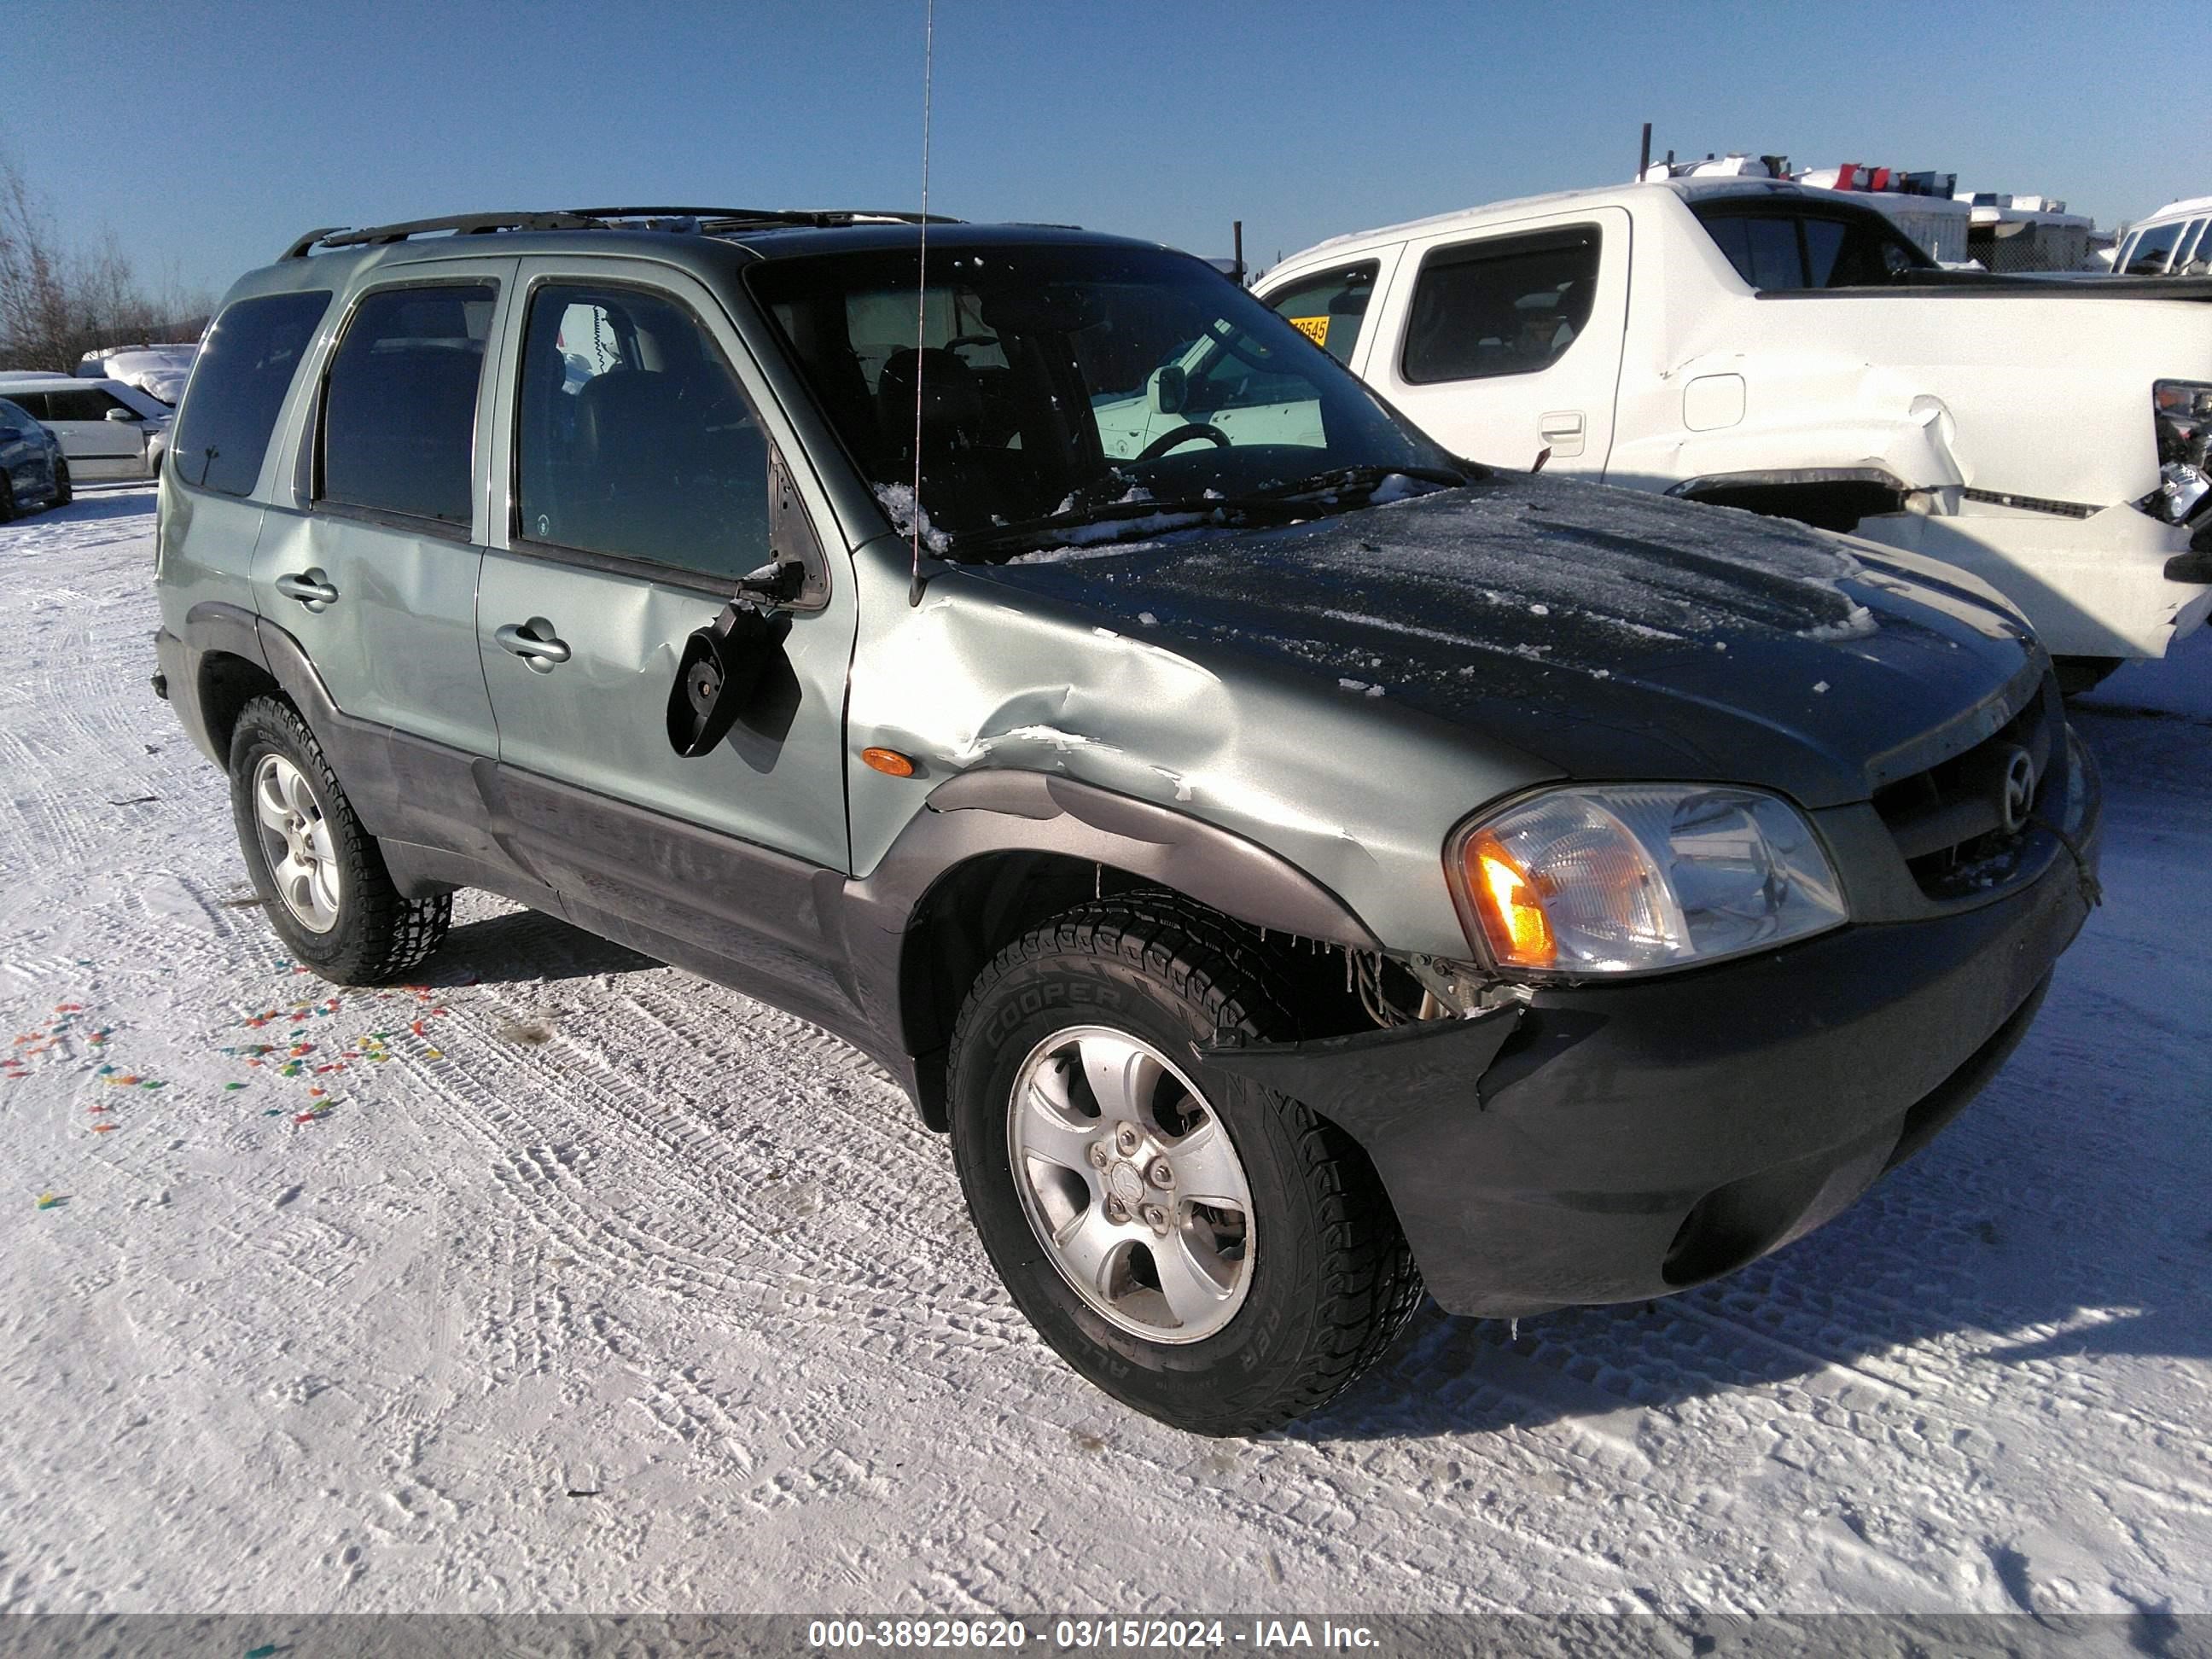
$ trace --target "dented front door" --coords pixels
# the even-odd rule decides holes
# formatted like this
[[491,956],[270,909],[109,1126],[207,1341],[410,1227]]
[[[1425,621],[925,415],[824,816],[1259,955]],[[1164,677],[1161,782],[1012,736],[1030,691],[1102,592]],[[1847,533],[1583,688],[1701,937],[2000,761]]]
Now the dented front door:
[[816,876],[849,870],[842,772],[842,709],[854,619],[849,580],[832,580],[822,604],[779,617],[763,683],[727,738],[704,757],[679,757],[667,735],[667,704],[687,637],[715,617],[740,574],[769,562],[769,469],[783,449],[744,348],[707,289],[666,270],[621,260],[525,261],[521,296],[502,349],[502,444],[513,449],[493,470],[505,483],[501,531],[485,558],[477,600],[477,647],[499,730],[498,794],[517,852],[558,890],[572,910],[608,922],[615,935],[684,960],[680,945],[713,957],[690,960],[726,979],[743,979],[731,965],[774,959],[773,981],[836,994],[811,897]]

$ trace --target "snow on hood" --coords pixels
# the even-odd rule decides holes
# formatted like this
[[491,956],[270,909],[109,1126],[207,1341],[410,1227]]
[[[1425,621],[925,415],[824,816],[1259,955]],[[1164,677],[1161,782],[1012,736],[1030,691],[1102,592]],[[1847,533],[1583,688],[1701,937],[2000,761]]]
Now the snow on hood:
[[2035,652],[2017,617],[1984,596],[1888,563],[1879,550],[1787,522],[1631,491],[1510,474],[1472,486],[1282,528],[1196,533],[1066,561],[976,569],[978,576],[1106,617],[1142,637],[1256,658],[1315,678],[1335,696],[1370,697],[1483,731],[1582,775],[1667,775],[1767,782],[1815,805],[1861,798],[1880,781],[1881,757],[2005,690]]

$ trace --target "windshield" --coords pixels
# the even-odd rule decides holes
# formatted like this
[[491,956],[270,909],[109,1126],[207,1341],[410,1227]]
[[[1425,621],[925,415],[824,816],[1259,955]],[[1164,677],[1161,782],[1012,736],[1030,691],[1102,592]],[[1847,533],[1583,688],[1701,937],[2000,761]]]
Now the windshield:
[[1225,519],[1308,491],[1304,514],[1358,503],[1399,474],[1455,483],[1461,476],[1444,453],[1396,419],[1331,357],[1283,319],[1198,260],[1163,250],[1091,245],[958,246],[931,253],[927,291],[917,299],[917,253],[908,249],[762,261],[747,276],[850,452],[902,528],[910,527],[918,424],[922,520],[933,551],[979,556],[1088,524],[1126,525],[1136,534],[1177,510]]

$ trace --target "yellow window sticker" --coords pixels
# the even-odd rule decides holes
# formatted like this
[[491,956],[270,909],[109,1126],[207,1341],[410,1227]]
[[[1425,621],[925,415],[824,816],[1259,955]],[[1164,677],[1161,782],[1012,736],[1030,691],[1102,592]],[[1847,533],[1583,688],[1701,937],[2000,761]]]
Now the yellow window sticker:
[[1294,326],[1304,333],[1316,344],[1326,348],[1329,318],[1325,314],[1321,316],[1288,319]]

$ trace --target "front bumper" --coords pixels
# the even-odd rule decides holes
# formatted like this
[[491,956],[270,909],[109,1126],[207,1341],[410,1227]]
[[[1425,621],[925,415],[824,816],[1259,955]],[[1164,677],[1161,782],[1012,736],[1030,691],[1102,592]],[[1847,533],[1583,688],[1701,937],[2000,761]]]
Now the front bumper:
[[2120,504],[2081,518],[1970,501],[1954,516],[1893,514],[1865,518],[1851,533],[1867,540],[1944,561],[1980,577],[2018,605],[2052,656],[2156,658],[2203,623],[2212,610],[2212,585],[2168,574],[2191,550],[2191,532]]
[[[1831,1219],[1887,1170],[1921,1148],[1999,1069],[2033,1021],[2055,963],[2088,914],[2083,867],[2061,851],[2033,881],[1999,900],[1928,921],[1850,927],[1772,954],[1641,981],[1535,989],[1528,1000],[1475,1016],[1313,1042],[1210,1049],[1206,1062],[1307,1102],[1358,1141],[1382,1177],[1431,1292],[1449,1312],[1500,1316],[1656,1297],[1729,1272]],[[2075,839],[2093,866],[2096,820],[2092,800]]]

